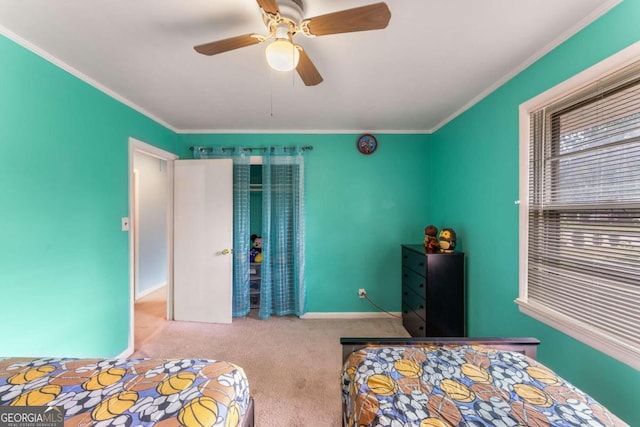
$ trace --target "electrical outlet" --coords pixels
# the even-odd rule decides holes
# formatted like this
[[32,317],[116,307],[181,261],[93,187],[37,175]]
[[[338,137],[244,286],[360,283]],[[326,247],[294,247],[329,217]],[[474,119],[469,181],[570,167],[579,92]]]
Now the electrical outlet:
[[366,294],[366,290],[362,288],[358,291],[359,298],[365,298]]

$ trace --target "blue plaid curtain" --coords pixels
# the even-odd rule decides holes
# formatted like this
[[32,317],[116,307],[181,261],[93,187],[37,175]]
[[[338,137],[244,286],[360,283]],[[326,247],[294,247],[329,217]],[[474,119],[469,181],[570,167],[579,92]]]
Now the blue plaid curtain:
[[306,312],[304,272],[305,268],[304,197],[304,148],[300,146],[294,147],[268,147],[263,154],[263,228],[262,232],[263,244],[262,255],[263,253],[259,316],[263,319],[269,318],[271,314],[280,315],[302,315]]
[[232,316],[239,317],[247,315],[250,311],[249,253],[250,249],[249,233],[250,223],[250,159],[246,150],[240,147],[231,148],[213,147],[194,147],[194,158],[204,159],[209,158],[233,158],[233,224],[233,283]]

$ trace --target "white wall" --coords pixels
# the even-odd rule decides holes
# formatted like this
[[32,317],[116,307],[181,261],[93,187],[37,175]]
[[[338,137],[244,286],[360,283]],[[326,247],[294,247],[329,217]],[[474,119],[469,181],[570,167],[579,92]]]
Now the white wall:
[[138,246],[137,250],[138,258],[138,276],[136,294],[137,299],[155,288],[166,284],[167,272],[167,197],[168,187],[166,162],[148,155],[136,152],[134,156],[134,169],[137,173],[138,181],[138,191],[137,195],[138,209],[137,226]]

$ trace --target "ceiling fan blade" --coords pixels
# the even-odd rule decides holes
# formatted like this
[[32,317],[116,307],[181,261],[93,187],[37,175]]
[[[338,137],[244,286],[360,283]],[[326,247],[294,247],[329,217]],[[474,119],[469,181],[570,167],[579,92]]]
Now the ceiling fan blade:
[[275,15],[279,13],[279,9],[276,0],[257,0],[258,5],[266,12]]
[[296,70],[306,86],[314,86],[319,84],[324,80],[313,63],[309,57],[303,49],[298,44],[297,46],[300,55],[298,64]]
[[385,28],[388,24],[391,16],[391,12],[386,4],[383,2],[336,12],[311,18],[302,23],[307,26],[308,32],[312,35],[319,36],[342,33],[372,30]]
[[258,35],[252,34],[247,34],[226,39],[194,46],[194,48],[198,53],[209,56],[252,45],[261,43],[265,38],[255,37]]

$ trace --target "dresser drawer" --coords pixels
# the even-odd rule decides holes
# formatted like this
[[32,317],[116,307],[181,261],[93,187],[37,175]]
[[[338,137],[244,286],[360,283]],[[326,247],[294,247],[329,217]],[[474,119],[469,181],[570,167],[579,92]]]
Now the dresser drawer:
[[403,314],[402,318],[404,327],[409,333],[412,337],[425,336],[426,331],[425,327],[425,323],[423,319],[418,316],[411,308],[403,305]]
[[406,288],[411,289],[415,293],[425,298],[426,294],[425,291],[426,287],[426,278],[423,276],[403,266],[402,273],[402,286],[403,290]]
[[426,256],[422,253],[416,252],[406,248],[402,248],[402,265],[409,268],[414,271],[420,274],[425,275],[425,266]]
[[423,323],[426,319],[426,306],[425,299],[417,295],[410,290],[406,289],[402,291],[403,293],[402,301],[403,307],[407,307],[421,318]]

